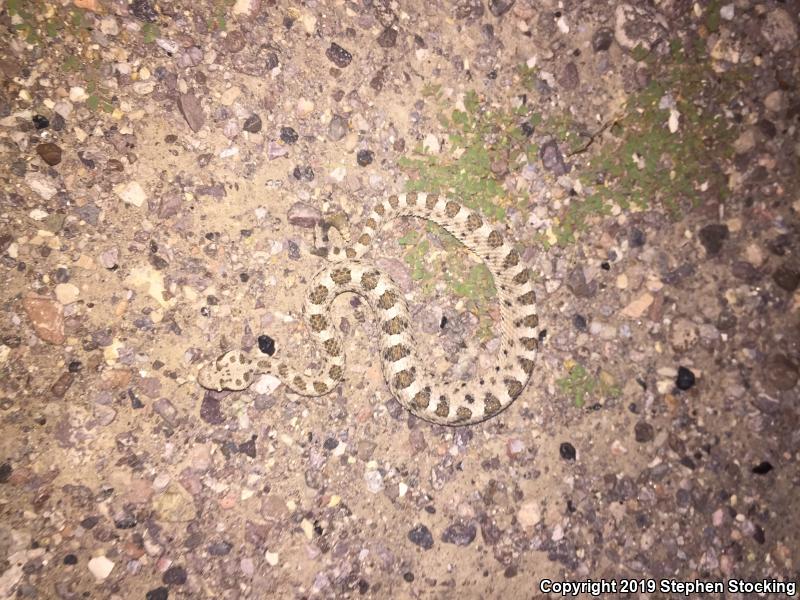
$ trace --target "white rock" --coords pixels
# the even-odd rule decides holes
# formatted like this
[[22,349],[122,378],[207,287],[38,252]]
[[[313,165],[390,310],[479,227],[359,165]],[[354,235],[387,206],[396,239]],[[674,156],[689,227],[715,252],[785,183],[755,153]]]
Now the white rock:
[[235,101],[241,94],[241,90],[238,86],[233,86],[223,92],[220,98],[220,103],[226,106],[231,106]]
[[7,360],[9,356],[11,351],[10,347],[3,344],[1,345],[0,346],[0,364],[4,364]]
[[100,20],[100,30],[104,35],[115,36],[119,33],[119,27],[115,17],[111,16],[107,16]]
[[677,133],[679,126],[679,119],[680,115],[679,111],[673,108],[674,109],[670,109],[670,113],[668,121],[668,128],[671,133]]
[[778,112],[786,108],[785,95],[781,90],[774,90],[767,95],[764,100],[764,104],[767,109],[773,112]]
[[301,22],[306,33],[311,35],[315,33],[317,25],[317,20],[316,16],[309,12],[304,12],[300,18]]
[[273,375],[267,374],[262,374],[252,387],[253,391],[259,394],[270,394],[276,390],[281,385],[281,381]]
[[32,219],[36,221],[41,221],[45,219],[50,214],[45,211],[40,209],[34,209],[30,211],[29,216]]
[[297,112],[299,116],[306,116],[312,113],[315,106],[312,101],[304,98],[301,98],[298,103],[297,108]]
[[166,52],[170,54],[175,54],[179,51],[180,47],[177,42],[176,42],[162,38],[156,38],[156,44]]
[[439,140],[437,136],[431,133],[431,134],[426,135],[423,141],[423,151],[433,155],[438,154],[441,150],[441,145]]
[[348,171],[343,167],[341,166],[336,168],[330,172],[330,176],[334,181],[339,182],[343,181]]
[[733,19],[735,13],[734,4],[728,4],[721,7],[720,10],[720,16],[721,18],[729,21]]
[[75,102],[85,102],[89,97],[89,95],[83,87],[79,86],[75,86],[70,89],[69,93],[69,97],[70,101]]
[[246,15],[251,16],[255,14],[260,7],[260,0],[236,0],[232,10],[234,15]]
[[101,556],[90,559],[87,566],[97,580],[103,580],[109,576],[114,567],[114,563],[104,556]]
[[517,517],[521,525],[526,529],[530,529],[540,522],[542,517],[541,512],[536,502],[530,501],[522,504],[519,510]]
[[67,119],[73,110],[73,106],[71,102],[64,100],[55,103],[53,111],[58,114],[65,119]]
[[63,305],[71,304],[77,300],[80,294],[79,288],[73,284],[69,283],[60,283],[55,288],[55,294],[58,301]]
[[267,563],[271,566],[277,566],[279,562],[279,554],[276,552],[271,552],[267,551],[264,556]]
[[136,180],[128,182],[127,184],[118,184],[114,189],[115,193],[125,202],[137,207],[141,207],[147,199],[147,195],[142,187]]
[[135,93],[139,95],[149,95],[154,91],[155,87],[155,81],[146,80],[148,81],[138,81],[133,84],[132,88]]
[[55,196],[58,190],[51,180],[45,176],[38,173],[29,172],[25,176],[25,180],[30,189],[45,200],[48,200]]

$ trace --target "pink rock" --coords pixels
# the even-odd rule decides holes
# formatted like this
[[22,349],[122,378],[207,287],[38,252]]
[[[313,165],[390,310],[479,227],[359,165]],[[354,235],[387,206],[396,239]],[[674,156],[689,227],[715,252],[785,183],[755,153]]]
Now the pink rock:
[[31,294],[23,300],[23,308],[31,323],[37,336],[44,341],[56,345],[63,344],[65,340],[64,327],[64,317],[62,304],[48,298]]

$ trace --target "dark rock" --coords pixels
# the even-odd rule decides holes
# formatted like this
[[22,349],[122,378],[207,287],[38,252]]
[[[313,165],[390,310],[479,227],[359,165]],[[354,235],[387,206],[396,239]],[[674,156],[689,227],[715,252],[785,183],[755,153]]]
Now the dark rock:
[[157,270],[162,270],[168,267],[169,263],[162,257],[156,254],[148,254],[148,260],[151,265]]
[[221,410],[220,401],[215,393],[209,391],[204,394],[200,409],[200,416],[203,421],[214,426],[221,424],[226,420]]
[[258,345],[261,352],[270,356],[273,356],[275,352],[275,340],[268,335],[265,334],[258,337]]
[[264,65],[266,70],[270,71],[278,67],[280,63],[277,53],[273,51],[271,51],[266,54],[265,59]]
[[569,62],[565,66],[558,81],[559,85],[566,90],[573,90],[578,87],[580,82],[579,73],[576,64],[573,62]]
[[285,143],[289,145],[293,144],[297,142],[299,138],[299,136],[295,130],[290,127],[285,126],[281,128],[280,139]]
[[542,145],[539,152],[539,156],[544,168],[558,176],[566,174],[569,170],[565,164],[560,150],[556,141],[552,140]]
[[335,438],[331,437],[327,437],[329,438],[326,438],[323,444],[324,449],[330,451],[334,449],[338,446],[339,442]]
[[32,121],[36,129],[40,130],[46,128],[50,126],[50,121],[44,116],[37,114],[32,117]]
[[705,226],[697,233],[701,243],[704,247],[708,256],[716,256],[720,251],[724,241],[729,237],[729,231],[726,225],[717,223],[713,223]]
[[575,314],[572,321],[575,328],[580,331],[587,331],[587,322],[585,317],[579,314]]
[[691,276],[695,273],[695,266],[690,263],[686,263],[662,275],[660,280],[667,285],[675,285],[679,283],[683,280]]
[[130,11],[139,21],[154,22],[157,18],[157,14],[151,4],[150,0],[132,0],[129,6]]
[[51,128],[55,131],[59,132],[63,130],[66,124],[64,118],[60,114],[56,113],[53,117],[51,121]]
[[761,273],[750,263],[746,261],[735,261],[731,266],[731,272],[734,277],[748,283],[754,283],[761,278]]
[[426,550],[432,548],[434,543],[433,537],[429,529],[423,525],[418,525],[409,531],[407,536],[410,541]]
[[53,143],[48,142],[37,145],[36,150],[37,154],[41,157],[44,162],[51,166],[56,166],[62,161],[62,151],[60,147]]
[[761,132],[764,136],[770,139],[774,138],[777,134],[777,129],[775,125],[772,121],[765,119],[760,119],[756,125]]
[[577,297],[581,297],[588,298],[594,295],[596,290],[596,286],[587,284],[582,266],[577,266],[568,273],[566,284],[569,290]]
[[239,444],[239,452],[251,458],[256,458],[256,440],[255,435],[248,440]]
[[169,595],[168,588],[163,586],[147,591],[146,593],[145,600],[168,600]]
[[396,44],[397,34],[397,30],[392,27],[386,27],[377,38],[377,44],[383,48],[393,48]]
[[3,462],[0,466],[0,484],[3,484],[7,483],[11,476],[13,469],[9,462]]
[[563,460],[574,461],[576,458],[576,449],[570,442],[564,442],[560,444],[559,450],[560,454]]
[[352,54],[342,47],[335,43],[332,43],[326,52],[326,57],[339,68],[344,69],[352,62]]
[[488,6],[490,11],[493,16],[497,17],[501,17],[506,13],[512,8],[516,1],[517,0],[488,0]]
[[204,124],[205,120],[205,115],[198,99],[192,94],[189,93],[185,94],[179,94],[177,102],[178,108],[192,130],[196,132],[200,130]]
[[592,37],[592,47],[595,52],[606,52],[610,47],[614,38],[614,34],[612,30],[607,28],[599,28]]
[[695,383],[695,376],[693,372],[684,366],[679,366],[676,381],[676,387],[682,391],[686,391],[692,388]]
[[363,167],[367,166],[373,162],[374,156],[374,152],[366,149],[358,150],[357,157],[357,161],[358,165]]
[[225,541],[218,541],[220,542],[215,542],[209,545],[207,548],[208,553],[213,556],[224,556],[230,553],[230,552],[234,545],[229,542]]
[[315,175],[312,166],[299,166],[299,165],[294,168],[293,172],[293,176],[299,181],[304,181],[309,182],[313,181]]
[[186,583],[187,579],[187,574],[185,568],[182,566],[172,566],[166,570],[162,576],[162,583],[169,585],[182,585]]
[[762,461],[762,462],[754,466],[751,470],[754,474],[761,475],[765,475],[772,471],[774,467],[769,461]]
[[652,425],[644,421],[640,421],[636,423],[634,430],[635,430],[635,438],[637,442],[642,443],[646,443],[652,441],[654,438],[654,429]]
[[642,247],[646,242],[646,234],[640,229],[636,227],[632,227],[628,233],[628,241],[629,247],[634,248]]
[[64,557],[63,562],[63,564],[72,566],[78,563],[78,559],[76,555],[72,554],[68,554]]
[[244,121],[243,128],[244,130],[251,133],[257,133],[261,131],[262,127],[262,121],[259,115],[253,114]]
[[477,530],[474,524],[459,521],[452,524],[446,528],[441,537],[441,542],[452,544],[459,546],[467,546],[473,542],[476,536]]
[[770,389],[778,391],[788,391],[796,386],[798,379],[798,367],[784,354],[774,354],[768,358],[763,373],[764,379],[766,384]]
[[74,381],[74,376],[71,372],[66,372],[61,374],[57,381],[50,388],[51,393],[57,398],[63,398]]
[[788,292],[794,292],[800,284],[800,268],[791,264],[787,261],[778,267],[773,273],[772,277],[774,282],[781,288]]

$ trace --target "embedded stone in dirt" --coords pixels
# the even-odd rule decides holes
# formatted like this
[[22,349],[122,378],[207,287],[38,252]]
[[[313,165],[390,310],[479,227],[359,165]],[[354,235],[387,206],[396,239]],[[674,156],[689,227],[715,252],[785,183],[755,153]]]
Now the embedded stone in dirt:
[[56,345],[63,344],[65,340],[63,306],[58,302],[45,297],[30,295],[23,300],[23,308],[31,323],[37,336],[44,341]]

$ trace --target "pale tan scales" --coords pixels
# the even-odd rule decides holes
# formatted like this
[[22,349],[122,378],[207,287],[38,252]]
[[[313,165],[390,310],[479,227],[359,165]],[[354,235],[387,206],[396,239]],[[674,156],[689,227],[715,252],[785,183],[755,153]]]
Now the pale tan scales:
[[[478,423],[504,410],[519,396],[531,376],[538,347],[539,328],[531,273],[507,235],[494,229],[478,214],[455,200],[421,193],[393,195],[377,205],[367,219],[357,241],[343,249],[334,248],[328,256],[332,262],[315,275],[309,285],[303,311],[309,329],[321,348],[324,364],[310,377],[292,366],[258,351],[230,351],[200,370],[198,380],[202,386],[214,390],[247,388],[261,373],[273,374],[295,393],[307,396],[320,396],[333,390],[344,376],[345,358],[340,334],[328,318],[332,301],[341,293],[352,292],[364,297],[380,319],[381,363],[385,378],[393,394],[404,407],[420,418],[444,425],[462,425]],[[469,381],[446,381],[428,372],[425,360],[419,356],[413,336],[409,312],[402,293],[391,279],[373,265],[361,260],[382,224],[400,216],[411,216],[430,220],[442,226],[485,262],[494,277],[500,303],[500,347],[492,367]]]

